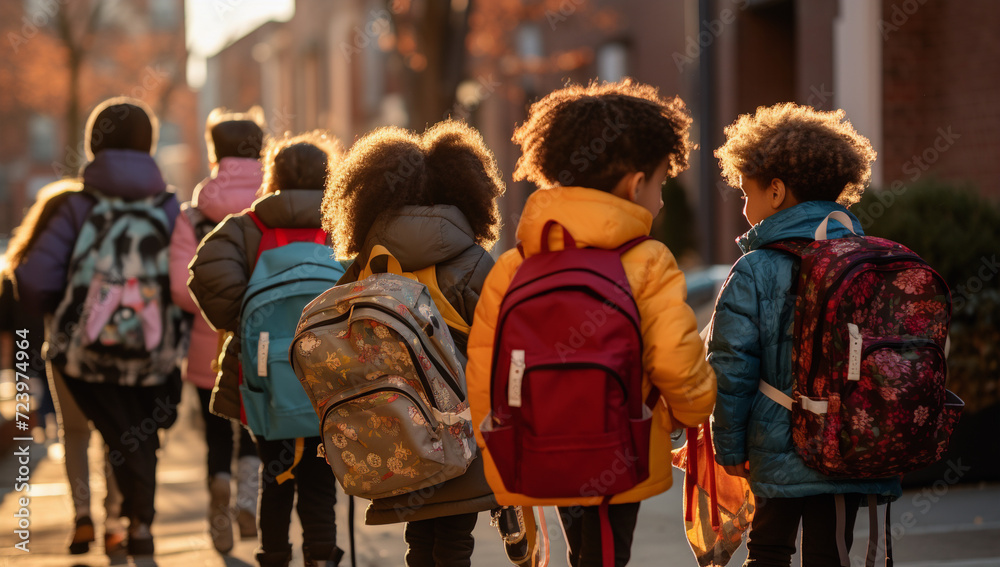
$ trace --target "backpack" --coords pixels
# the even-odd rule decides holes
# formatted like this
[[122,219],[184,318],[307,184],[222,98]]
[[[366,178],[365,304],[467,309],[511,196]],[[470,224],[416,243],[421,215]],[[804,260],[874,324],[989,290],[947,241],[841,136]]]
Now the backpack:
[[97,199],[81,227],[68,264],[68,280],[65,293],[52,318],[45,356],[64,369],[66,376],[90,382],[114,384],[124,386],[151,386],[164,384],[176,370],[183,335],[181,310],[172,302],[169,291],[169,251],[171,222],[163,206],[174,194],[166,192],[144,199],[131,201],[84,192]]
[[428,285],[404,275],[398,262],[383,246],[374,246],[360,280],[330,289],[304,308],[290,352],[293,367],[312,403],[322,426],[322,452],[348,495],[373,499],[405,494],[463,475],[477,453],[467,400],[464,369],[445,321],[433,299]]
[[791,398],[762,380],[759,387],[764,394],[791,411],[793,445],[807,465],[831,476],[858,478],[883,478],[903,474],[931,464],[942,458],[964,403],[945,387],[947,374],[946,351],[951,312],[950,290],[942,278],[918,256],[903,245],[882,238],[855,236],[826,240],[826,226],[832,217],[853,232],[850,216],[838,210],[826,218],[817,229],[814,240],[781,241],[764,246],[793,255],[801,261],[794,318],[793,367],[794,390]]
[[187,217],[193,230],[196,242],[201,243],[204,239],[217,225],[210,219],[199,209],[193,206],[190,201],[181,204],[181,213]]
[[[548,220],[542,231],[541,252],[525,259],[516,272],[499,308],[491,371],[491,408],[480,429],[506,489],[535,498],[610,496],[628,490],[648,478],[649,446],[652,412],[641,396],[643,343],[638,311],[620,257],[650,237],[636,238],[614,249],[577,248],[571,233],[563,227],[564,250],[549,251],[549,232],[556,223]],[[660,395],[655,389],[649,399],[656,401]]]
[[315,437],[319,431],[319,425],[309,399],[297,380],[288,359],[288,351],[302,308],[317,296],[336,284],[345,271],[343,264],[332,258],[332,251],[326,244],[327,234],[320,228],[269,228],[251,211],[247,211],[248,215],[261,231],[261,239],[253,268],[242,303],[239,326],[241,378],[240,393],[247,426],[255,434],[270,440]]

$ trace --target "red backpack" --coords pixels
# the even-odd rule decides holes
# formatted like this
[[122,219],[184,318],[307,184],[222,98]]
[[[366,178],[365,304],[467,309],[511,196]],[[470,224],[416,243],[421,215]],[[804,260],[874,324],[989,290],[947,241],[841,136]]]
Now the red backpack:
[[638,312],[620,256],[649,237],[636,238],[615,249],[577,248],[572,235],[563,227],[564,250],[549,251],[548,236],[556,221],[548,221],[542,230],[541,253],[525,259],[517,271],[501,303],[495,336],[491,378],[491,413],[482,426],[483,437],[507,490],[537,498],[610,496],[629,489],[648,478],[648,458],[651,415],[642,398],[642,338]]
[[794,320],[793,367],[794,389],[792,398],[761,380],[760,389],[769,398],[791,410],[793,443],[807,465],[828,475],[857,478],[882,478],[899,475],[930,465],[943,456],[964,403],[945,387],[947,374],[946,349],[951,313],[950,291],[943,279],[915,253],[900,244],[882,238],[853,236],[826,240],[826,225],[832,217],[853,232],[851,219],[844,212],[833,212],[817,229],[814,241],[800,240],[781,241],[764,246],[789,253],[801,260]]

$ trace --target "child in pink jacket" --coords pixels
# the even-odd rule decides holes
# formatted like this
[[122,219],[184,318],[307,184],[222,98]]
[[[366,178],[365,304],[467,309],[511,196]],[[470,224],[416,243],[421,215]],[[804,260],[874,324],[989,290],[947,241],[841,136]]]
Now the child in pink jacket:
[[[262,169],[259,160],[263,137],[263,113],[258,106],[245,114],[229,113],[220,108],[212,111],[206,125],[206,140],[212,174],[196,187],[191,201],[183,204],[172,235],[170,254],[171,291],[174,302],[187,312],[194,314],[187,360],[183,368],[183,378],[196,386],[204,419],[210,494],[209,529],[214,547],[221,553],[227,553],[234,545],[231,500],[231,461],[234,449],[233,426],[229,420],[209,412],[212,391],[216,381],[215,361],[219,353],[219,339],[202,315],[188,291],[188,267],[201,240],[229,215],[243,211],[254,201],[262,180]],[[251,437],[245,428],[240,428],[239,455],[237,474],[237,520],[242,538],[255,538],[259,460]]]

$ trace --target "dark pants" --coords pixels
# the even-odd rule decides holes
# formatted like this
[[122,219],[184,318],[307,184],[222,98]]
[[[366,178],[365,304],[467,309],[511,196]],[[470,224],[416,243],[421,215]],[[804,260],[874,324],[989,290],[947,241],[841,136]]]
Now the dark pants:
[[[747,546],[750,554],[743,567],[788,567],[795,552],[795,543],[799,528],[800,520],[802,525],[801,556],[802,565],[812,567],[840,567],[841,563],[838,547],[837,519],[835,495],[827,494],[796,498],[759,498],[752,523]],[[853,539],[853,529],[862,496],[858,494],[845,494],[845,522],[843,534],[846,548],[849,552]]]
[[472,533],[478,520],[478,513],[468,513],[409,522],[405,525],[404,538],[407,544],[405,560],[407,567],[470,567],[475,542]]
[[[559,516],[566,538],[568,550],[568,559],[570,567],[599,567],[603,565],[602,552],[601,524],[599,514],[599,506],[558,507]],[[640,503],[626,503],[608,506],[608,517],[612,528],[615,562],[616,567],[624,567],[630,559],[631,549]]]
[[[228,419],[212,414],[209,409],[212,389],[196,388],[199,397],[201,412],[205,425],[205,436],[207,447],[207,464],[209,477],[222,473],[230,474],[234,446],[233,423]],[[253,456],[257,454],[251,435],[246,428],[239,427],[239,457]]]
[[134,524],[151,524],[154,517],[154,503],[156,479],[157,450],[159,446],[158,430],[172,425],[176,418],[176,405],[179,400],[179,392],[173,387],[132,387],[87,382],[67,377],[65,382],[78,406],[101,434],[109,450],[109,460],[122,495],[122,514]]
[[277,477],[291,468],[294,461],[296,439],[270,441],[257,435],[258,454],[262,462],[261,485],[258,519],[263,552],[267,554],[290,553],[289,532],[292,508],[297,489],[298,495],[296,508],[303,531],[303,554],[306,559],[323,560],[339,558],[341,552],[336,545],[336,527],[334,506],[336,502],[336,479],[330,467],[323,458],[317,456],[317,447],[321,442],[319,437],[305,438],[299,463],[291,470],[295,477],[279,483]]

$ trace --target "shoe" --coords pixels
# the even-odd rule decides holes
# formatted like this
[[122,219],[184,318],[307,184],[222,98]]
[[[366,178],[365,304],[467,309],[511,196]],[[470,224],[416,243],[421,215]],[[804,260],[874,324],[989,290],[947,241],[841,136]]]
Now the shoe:
[[341,560],[346,553],[338,547],[334,549],[331,559],[321,560],[305,556],[306,550],[303,548],[303,567],[335,567],[339,565]]
[[76,520],[73,536],[69,549],[69,553],[75,555],[88,553],[90,542],[95,541],[95,532],[93,522],[89,516],[83,516]]
[[230,501],[231,496],[230,475],[223,473],[212,475],[209,485],[210,499],[208,515],[210,535],[215,549],[221,553],[228,553],[233,548],[234,542]]
[[128,555],[133,556],[145,556],[154,554],[154,547],[153,538],[148,524],[133,523],[129,529],[128,540],[126,546]]
[[126,552],[125,531],[120,532],[106,532],[104,538],[104,544],[105,554],[109,556],[122,554]]
[[237,512],[237,522],[241,539],[247,540],[257,538],[256,514],[250,510],[240,508]]
[[237,465],[237,496],[236,501],[237,511],[237,521],[241,539],[257,539],[256,513],[259,485],[259,477],[260,459],[254,456],[245,456],[239,458]]
[[505,553],[512,564],[519,567],[529,567],[537,563],[538,553],[536,524],[532,508],[526,508],[519,506],[497,508],[491,512],[492,518],[491,524],[497,527],[503,541]]
[[255,557],[261,567],[288,567],[292,555],[291,550],[284,552],[266,552],[260,551],[256,553]]

